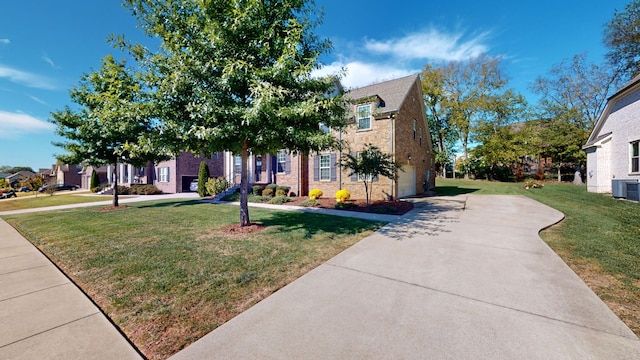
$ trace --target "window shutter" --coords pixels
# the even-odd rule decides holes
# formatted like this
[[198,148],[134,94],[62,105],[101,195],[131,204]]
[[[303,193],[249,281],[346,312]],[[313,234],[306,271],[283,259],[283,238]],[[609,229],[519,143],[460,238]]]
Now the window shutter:
[[330,156],[330,177],[331,181],[336,181],[336,166],[337,168],[336,159],[336,154],[334,153],[333,152]]
[[[355,182],[358,181],[358,174],[355,173],[351,175],[351,181]],[[357,152],[350,152],[350,154],[351,156],[355,157],[357,156]]]
[[314,156],[314,161],[313,165],[314,167],[313,180],[315,181],[319,181],[320,172],[319,167],[319,156],[315,155],[317,156]]
[[291,172],[291,155],[289,154],[288,153],[285,157],[285,174],[290,174]]

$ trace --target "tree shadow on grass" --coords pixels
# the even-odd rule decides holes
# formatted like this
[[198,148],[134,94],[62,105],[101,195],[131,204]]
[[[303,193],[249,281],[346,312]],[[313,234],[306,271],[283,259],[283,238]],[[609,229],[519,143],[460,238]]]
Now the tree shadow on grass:
[[462,188],[455,186],[439,186],[434,189],[438,196],[453,196],[471,193],[475,192],[480,190],[481,189],[471,188]]
[[143,209],[144,208],[155,208],[174,207],[178,207],[196,205],[203,203],[199,200],[180,200],[174,201],[158,200],[157,202],[145,203],[130,203],[125,205],[129,206]]
[[365,231],[373,231],[385,225],[384,222],[371,221],[353,218],[292,211],[288,212],[278,211],[274,211],[266,214],[262,214],[251,218],[267,226],[279,226],[283,232],[298,231],[306,231],[306,237],[310,237],[318,233],[349,234],[356,234]]

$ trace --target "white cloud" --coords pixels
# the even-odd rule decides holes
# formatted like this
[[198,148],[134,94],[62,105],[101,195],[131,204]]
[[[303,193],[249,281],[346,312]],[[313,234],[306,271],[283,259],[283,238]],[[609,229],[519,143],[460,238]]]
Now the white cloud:
[[33,88],[52,90],[56,89],[55,85],[53,84],[51,80],[43,76],[26,72],[20,70],[5,66],[0,64],[0,78],[7,78],[14,83],[22,85]]
[[54,125],[23,113],[13,113],[4,111],[0,111],[0,130],[0,137],[10,139],[24,134],[47,131],[51,131],[54,129]]
[[378,63],[368,63],[357,61],[346,62],[337,61],[325,66],[313,75],[320,76],[330,74],[338,74],[344,67],[347,72],[344,78],[341,79],[341,83],[346,89],[359,87],[405,76],[419,72],[419,70],[399,67]]
[[466,40],[464,32],[449,33],[445,33],[433,28],[425,31],[408,35],[404,37],[386,40],[367,40],[365,43],[365,49],[373,53],[389,55],[395,58],[407,60],[433,60],[456,61],[475,57],[488,51],[488,46],[483,43],[489,34],[489,32],[484,32],[467,39]]
[[30,98],[36,102],[41,104],[44,105],[48,105],[45,101],[38,98],[32,95],[26,95]]
[[5,38],[0,38],[0,44],[5,44],[5,45],[10,43],[10,40]]
[[46,53],[44,55],[43,53],[42,59],[47,63],[53,68],[56,68],[56,66],[54,62],[50,59]]

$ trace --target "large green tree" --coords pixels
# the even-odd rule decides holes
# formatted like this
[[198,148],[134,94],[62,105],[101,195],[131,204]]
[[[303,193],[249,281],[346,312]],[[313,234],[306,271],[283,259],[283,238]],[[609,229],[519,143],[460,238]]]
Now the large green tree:
[[338,90],[336,77],[313,77],[312,72],[320,67],[319,57],[331,48],[330,41],[318,39],[312,32],[319,20],[315,17],[313,4],[304,0],[202,0],[164,0],[160,1],[126,0],[125,5],[132,11],[147,34],[161,40],[160,50],[151,53],[136,44],[129,47],[147,70],[148,79],[156,94],[155,114],[162,127],[166,143],[173,145],[173,152],[183,149],[208,154],[217,151],[230,151],[242,157],[241,178],[240,226],[249,225],[247,164],[248,154],[275,153],[282,148],[295,153],[316,151],[337,146],[337,140],[331,135],[320,131],[319,123],[335,128],[343,127],[346,101]]
[[605,107],[607,99],[621,84],[621,79],[616,71],[609,66],[590,63],[587,59],[586,54],[580,54],[554,65],[547,76],[537,78],[531,87],[533,91],[541,96],[537,109],[537,118],[546,119],[541,121],[542,127],[540,132],[542,151],[543,156],[553,158],[559,173],[562,166],[578,166],[586,161],[586,156],[581,149]]
[[[507,78],[501,67],[501,58],[493,57],[484,54],[477,57],[462,61],[453,61],[437,67],[427,66],[424,74],[423,86],[426,90],[427,107],[432,117],[437,116],[436,131],[441,131],[449,137],[450,132],[454,132],[461,146],[465,164],[469,161],[469,144],[480,122],[492,122],[499,121],[503,118],[512,116],[511,111],[518,108],[512,100],[518,100],[524,105],[523,98],[507,88]],[[465,177],[468,178],[468,172],[465,168]]]
[[610,50],[606,55],[612,67],[623,74],[624,81],[628,81],[635,76],[640,75],[640,0],[633,0],[628,3],[622,11],[616,11],[612,19],[606,24],[604,32],[604,43]]
[[[79,83],[70,92],[70,98],[77,105],[73,109],[68,106],[52,113],[50,121],[56,125],[56,133],[67,140],[53,143],[66,151],[56,157],[60,162],[70,164],[85,164],[97,167],[110,164],[114,166],[118,163],[127,163],[136,166],[143,166],[149,161],[158,161],[167,158],[160,152],[130,151],[140,143],[147,145],[156,135],[153,122],[149,115],[149,103],[145,96],[140,78],[131,69],[127,68],[125,61],[117,61],[109,54],[103,60],[99,70],[83,75]],[[113,189],[113,206],[118,206],[117,174],[113,173],[116,180]]]
[[440,176],[446,175],[446,166],[452,162],[452,158],[455,154],[455,146],[456,134],[449,121],[450,113],[442,106],[445,99],[444,86],[444,73],[443,68],[427,64],[421,74],[422,91],[427,112],[427,116],[430,134],[434,144],[436,173]]

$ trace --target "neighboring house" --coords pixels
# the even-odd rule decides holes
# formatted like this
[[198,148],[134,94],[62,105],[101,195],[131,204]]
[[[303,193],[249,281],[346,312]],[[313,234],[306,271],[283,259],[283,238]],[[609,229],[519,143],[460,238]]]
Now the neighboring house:
[[583,147],[587,154],[587,190],[591,192],[606,193],[612,192],[612,180],[628,180],[636,183],[640,177],[640,76],[637,76],[620,90],[608,99],[607,103],[592,132],[587,142]]
[[[434,155],[423,100],[421,82],[418,74],[405,77],[352,90],[347,94],[351,101],[349,112],[348,125],[341,133],[335,131],[335,135],[348,143],[352,152],[362,150],[366,144],[373,144],[386,153],[392,154],[395,159],[403,165],[397,180],[384,178],[374,179],[371,195],[373,200],[394,199],[420,194],[435,186]],[[290,186],[291,192],[301,196],[308,195],[310,189],[320,188],[326,197],[333,197],[338,190],[345,188],[349,190],[353,199],[365,199],[365,191],[362,179],[357,175],[350,176],[349,170],[340,166],[341,153],[337,151],[328,151],[315,154],[306,154],[294,155],[283,149],[275,155],[250,155],[249,183],[275,183],[282,186]],[[235,182],[239,184],[240,156],[229,156],[226,171]],[[334,131],[326,127],[323,131]]]
[[90,190],[91,178],[92,173],[95,169],[99,181],[99,184],[103,184],[107,183],[107,166],[103,166],[98,168],[91,166],[85,166],[80,172],[81,179],[81,183],[80,187],[83,189]]
[[12,187],[15,188],[19,186],[20,182],[21,182],[35,175],[36,174],[30,171],[20,171],[13,174],[9,175],[5,177],[5,181]]
[[75,185],[79,187],[81,184],[81,175],[82,167],[78,165],[61,164],[57,164],[52,167],[51,178],[55,178],[55,182],[58,184],[62,184]]
[[[220,177],[225,175],[225,158],[222,153],[215,153],[210,157],[198,157],[188,152],[182,151],[180,155],[173,159],[161,162],[156,165],[149,163],[144,167],[135,167],[129,164],[117,164],[117,170],[115,173],[118,177],[118,184],[124,186],[128,186],[136,184],[153,184],[160,190],[165,193],[171,193],[188,192],[190,183],[194,180],[198,178],[199,167],[202,160],[205,160],[209,167],[210,177]],[[114,179],[114,169],[112,165],[106,166],[106,181],[113,183]],[[90,179],[90,173],[88,175]]]

